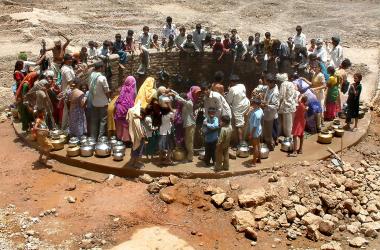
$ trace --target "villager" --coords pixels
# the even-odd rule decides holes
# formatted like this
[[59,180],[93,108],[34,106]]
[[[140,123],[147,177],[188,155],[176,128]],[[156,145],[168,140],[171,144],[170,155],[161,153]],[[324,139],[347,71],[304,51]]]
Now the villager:
[[143,153],[144,147],[144,140],[145,136],[143,128],[141,124],[141,104],[139,100],[133,107],[129,109],[127,114],[127,118],[126,118],[129,125],[129,133],[131,138],[132,146],[131,155],[131,159],[129,163],[131,167],[139,167],[140,163],[139,161],[141,158]]
[[183,26],[181,26],[179,30],[181,32],[177,35],[179,36],[175,36],[175,40],[174,41],[177,48],[177,49],[181,50],[182,43],[183,44],[186,40],[187,39],[186,32],[186,28]]
[[[298,100],[298,104],[297,109],[295,113],[294,121],[292,130],[293,140],[293,152],[288,156],[292,156],[294,157],[298,155],[296,154],[302,154],[303,145],[304,137],[304,132],[306,123],[305,116],[306,113],[308,108],[307,105],[307,98],[305,95],[301,95]],[[299,137],[300,145],[299,143],[299,148],[297,149],[298,144],[297,140],[298,140]]]
[[70,136],[74,136],[79,138],[87,133],[87,126],[85,112],[85,108],[87,99],[84,92],[79,89],[79,80],[76,79],[71,85],[71,88],[67,96],[67,100],[66,100],[69,111],[69,132]]
[[221,71],[216,71],[214,75],[214,82],[211,86],[211,90],[219,93],[219,94],[223,95],[225,94],[223,82],[224,77],[224,73]]
[[232,128],[230,124],[231,118],[228,116],[222,116],[221,118],[220,127],[220,131],[216,145],[215,156],[215,171],[225,170],[228,171],[229,169],[229,150],[230,142],[232,134]]
[[334,68],[338,68],[341,64],[344,58],[343,53],[343,49],[341,45],[340,44],[340,38],[336,36],[335,36],[331,38],[331,42],[332,46],[330,49],[330,47],[327,41],[326,40],[326,44],[327,52],[328,52],[330,56],[330,60],[328,64],[329,66],[333,66]]
[[123,64],[127,63],[128,59],[128,58],[127,54],[125,50],[126,50],[126,46],[124,42],[121,38],[121,34],[116,34],[115,37],[115,41],[113,44],[113,49],[112,53],[120,55],[119,56],[119,60],[121,64]]
[[174,35],[170,34],[168,40],[168,41],[165,45],[164,47],[165,51],[172,51],[172,48],[173,50],[175,46]]
[[299,24],[296,28],[296,33],[297,31],[296,36],[295,34],[293,38],[294,46],[300,45],[298,46],[302,47],[300,48],[305,47],[306,49],[307,41],[305,34],[302,32],[302,28]]
[[153,96],[156,92],[156,90],[155,79],[152,77],[148,77],[141,86],[138,91],[135,101],[136,104],[139,99],[141,103],[141,108],[145,109],[150,102],[152,101],[153,97]]
[[[158,36],[157,34],[153,34],[152,39],[153,39],[150,45],[150,48],[153,49],[157,49],[158,52],[160,49],[160,45],[158,40]],[[165,39],[165,43],[166,45],[166,41]]]
[[111,45],[109,41],[107,40],[106,39],[103,43],[103,44],[102,48],[98,49],[97,54],[97,55],[100,59],[105,60],[107,58],[108,58],[112,51],[110,49]]
[[314,52],[316,48],[316,38],[315,40],[314,38],[310,40],[310,45],[308,49],[308,53],[311,54],[309,53],[314,53]]
[[318,60],[320,60],[326,67],[327,59],[327,52],[323,45],[323,40],[320,38],[319,37],[316,41],[316,46],[313,52],[313,54],[315,54]]
[[355,73],[354,76],[354,83],[351,84],[348,91],[347,107],[346,118],[346,124],[345,128],[347,129],[351,129],[350,124],[351,124],[351,120],[354,119],[355,121],[353,131],[356,131],[358,127],[359,108],[360,102],[360,97],[362,90],[362,85],[361,83],[362,77],[361,73]]
[[261,105],[263,109],[264,113],[263,122],[264,127],[263,130],[263,138],[269,149],[269,150],[274,151],[274,141],[272,133],[273,132],[274,120],[278,118],[279,97],[279,93],[278,88],[276,84],[274,76],[269,73],[266,75],[265,81],[267,82],[268,87],[267,89]]
[[88,54],[88,59],[92,60],[93,59],[96,57],[97,57],[97,51],[95,47],[95,42],[93,41],[89,41],[88,44],[88,50],[87,48]]
[[190,34],[188,34],[186,40],[181,46],[182,50],[188,53],[189,54],[193,54],[200,51],[200,49],[197,45],[193,40],[193,36]]
[[174,24],[173,23],[172,17],[168,16],[166,19],[166,23],[164,27],[163,26],[162,35],[162,42],[165,43],[167,39],[168,41],[171,34],[172,35],[174,40],[177,34],[176,25]]
[[256,166],[256,163],[261,163],[260,144],[260,139],[262,135],[262,121],[264,114],[262,109],[261,108],[261,100],[258,98],[254,97],[251,102],[252,108],[252,109],[249,116],[249,138],[252,143],[253,151],[253,157],[252,166]]
[[290,139],[293,125],[293,119],[295,110],[296,112],[298,94],[295,87],[293,83],[289,81],[287,73],[277,74],[276,79],[280,85],[279,96],[279,107],[278,111],[279,117],[279,134],[281,134]]
[[330,75],[329,79],[326,84],[327,86],[326,105],[326,109],[324,117],[325,120],[330,121],[336,118],[337,112],[339,111],[338,106],[338,98],[340,93],[338,80],[336,76],[335,75],[335,71],[333,66],[329,66],[327,70]]
[[215,60],[218,62],[222,60],[224,53],[225,55],[226,50],[225,50],[220,37],[217,37],[215,41],[215,43],[212,48],[212,51],[214,55]]
[[[69,54],[65,54],[64,59],[63,65],[61,69],[61,90],[62,96],[66,96],[66,93],[75,78],[75,73],[73,68],[72,65],[73,60],[71,55]],[[65,130],[67,129],[69,124],[68,117],[68,113],[69,111],[67,105],[63,100],[63,97],[61,106],[63,106],[63,112],[61,125],[61,129]]]
[[158,127],[153,125],[153,117],[154,113],[153,109],[153,105],[149,104],[144,111],[143,119],[144,117],[144,119],[142,124],[144,128],[147,141],[147,143],[145,149],[145,153],[148,159],[153,159],[153,158],[157,151],[158,147],[159,136]]
[[65,43],[62,45],[61,41],[58,39],[54,40],[54,47],[45,50],[48,51],[52,51],[53,55],[53,61],[52,68],[55,74],[55,78],[57,78],[59,73],[61,72],[61,66],[63,62],[64,64],[64,56],[66,52],[66,49],[69,44],[71,40],[66,37],[63,33],[59,32],[58,31],[58,36],[60,36],[64,38],[65,39]]
[[[210,166],[214,165],[216,160],[215,157],[215,153],[217,141],[218,139],[219,121],[218,117],[216,115],[216,109],[214,108],[209,108],[207,112],[207,116],[204,121],[203,123],[203,127],[202,127],[205,137],[205,156],[204,160],[206,165]],[[213,163],[209,162],[212,160]]]
[[144,75],[149,67],[149,49],[151,46],[152,41],[152,37],[150,33],[149,32],[149,28],[148,26],[144,26],[143,29],[143,33],[140,34],[139,39],[139,48],[141,55],[141,63],[138,70],[137,69],[137,73]]
[[173,125],[174,113],[170,102],[165,102],[165,104],[161,106],[161,124],[159,128],[159,142],[158,146],[159,150],[159,156],[160,164],[169,165],[173,164],[171,157],[173,146],[173,138],[172,140],[173,132]]
[[230,46],[230,35],[227,33],[225,34],[224,35],[223,45],[225,50],[229,50]]
[[[49,130],[46,125],[45,118],[46,111],[43,109],[39,109],[41,110],[37,110],[37,113],[35,122],[32,133],[36,139],[37,142],[39,146],[39,151],[40,155],[39,158],[39,162],[46,164],[49,156],[48,157],[49,152],[53,149],[53,146],[48,138],[49,132]],[[46,157],[45,160],[43,160],[43,155],[47,156]]]
[[206,33],[202,27],[200,23],[199,22],[196,26],[195,30],[193,31],[192,36],[194,42],[201,52],[203,52],[204,42],[206,35]]
[[204,96],[204,103],[205,113],[208,114],[208,109],[213,108],[214,111],[216,116],[219,117],[226,115],[232,117],[231,109],[226,100],[220,93],[211,90],[211,86],[207,83],[203,83],[201,86],[201,89]]

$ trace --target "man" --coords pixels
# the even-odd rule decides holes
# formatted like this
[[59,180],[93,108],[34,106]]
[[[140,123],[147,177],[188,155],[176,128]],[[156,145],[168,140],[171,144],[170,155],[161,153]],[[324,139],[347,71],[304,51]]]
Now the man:
[[291,55],[289,45],[288,47],[288,42],[281,42],[278,40],[274,40],[273,43],[274,52],[275,60],[276,64],[277,62],[278,71],[281,73],[285,71],[290,65],[290,59]]
[[215,108],[216,112],[216,116],[219,118],[224,115],[228,115],[231,119],[232,116],[231,109],[225,98],[219,93],[211,90],[211,86],[207,83],[203,83],[201,87],[202,92],[204,96],[204,102],[205,114],[208,114],[208,110],[211,108]]
[[230,80],[230,86],[229,91],[226,97],[226,102],[230,105],[234,119],[234,125],[237,129],[238,139],[239,146],[243,141],[243,130],[245,123],[244,117],[250,106],[250,102],[246,95],[246,89],[244,84],[239,83],[240,79],[238,75],[231,75]]
[[274,76],[270,73],[268,73],[265,78],[265,80],[268,86],[262,103],[262,107],[264,112],[263,132],[264,142],[268,145],[269,150],[274,151],[274,142],[272,134],[274,125],[274,120],[278,118],[278,114],[277,112],[279,105],[279,93],[278,88],[276,84]]
[[103,60],[107,58],[110,54],[111,53],[109,49],[110,45],[109,41],[105,40],[103,43],[103,44],[102,48],[98,49],[97,54],[97,56]]
[[95,42],[93,41],[89,41],[88,44],[88,59],[92,60],[93,59],[97,56],[97,51],[95,47]]
[[164,27],[163,26],[162,35],[162,43],[165,44],[166,40],[168,40],[170,35],[173,35],[175,39],[176,35],[177,37],[177,32],[175,24],[172,23],[172,17],[168,16],[166,19],[166,23]]
[[326,45],[327,51],[330,55],[330,59],[329,64],[328,66],[332,66],[337,69],[341,64],[344,58],[343,53],[343,49],[341,45],[340,44],[340,38],[336,36],[335,36],[331,38],[332,48],[330,48],[327,41],[326,40]]
[[186,28],[183,26],[181,26],[179,30],[180,32],[178,36],[176,36],[174,41],[176,46],[179,50],[181,50],[181,46],[186,40]]
[[291,135],[293,124],[293,115],[296,110],[298,95],[295,86],[292,82],[288,81],[288,76],[285,72],[284,74],[277,74],[276,77],[277,82],[280,84],[279,99],[279,111],[278,109],[279,117],[279,124],[280,122],[279,130],[280,128],[279,135],[283,134],[286,137],[291,137]]
[[188,34],[186,40],[181,46],[182,51],[184,51],[190,54],[194,53],[195,52],[199,52],[200,50],[199,48],[193,40],[193,36],[190,34]]
[[266,32],[265,35],[265,37],[263,41],[264,56],[263,60],[262,69],[263,72],[267,72],[268,70],[268,61],[272,59],[273,53],[273,41],[271,37],[271,33],[270,32]]
[[125,52],[126,46],[124,42],[121,38],[121,34],[116,34],[115,37],[115,41],[113,45],[113,49],[112,53],[120,55],[119,56],[119,60],[121,64],[125,64],[126,63],[128,59],[126,51]]
[[96,139],[106,135],[107,127],[107,111],[109,100],[111,94],[108,83],[106,77],[101,73],[104,72],[104,62],[97,62],[94,66],[94,71],[90,74],[89,91],[89,100],[91,105],[90,124],[90,136]]
[[142,57],[141,62],[141,63],[138,70],[137,71],[138,74],[144,75],[149,67],[149,49],[151,45],[152,41],[152,36],[150,32],[149,34],[149,28],[148,26],[144,26],[143,29],[143,33],[140,34],[139,39],[139,49]]
[[46,51],[52,51],[53,55],[53,63],[52,67],[54,71],[55,75],[56,78],[61,70],[60,71],[60,67],[64,59],[65,51],[71,40],[66,37],[65,35],[60,32],[58,32],[58,36],[59,36],[63,37],[66,41],[62,47],[62,45],[61,41],[58,39],[53,41],[55,46],[52,48],[47,49]]
[[306,47],[307,43],[306,37],[304,33],[302,33],[302,28],[299,24],[296,28],[297,35],[296,33],[293,38],[294,46],[299,45],[302,47]]
[[314,54],[316,55],[317,59],[318,59],[326,65],[327,61],[327,52],[325,48],[323,46],[323,40],[320,38],[319,37],[316,41],[316,47],[313,53]]
[[[61,92],[63,96],[65,96],[68,89],[75,78],[75,74],[74,70],[72,66],[73,60],[72,56],[69,54],[65,54],[63,60],[63,65],[61,69]],[[63,112],[61,127],[62,130],[66,130],[68,127],[68,116],[69,110],[67,105],[65,101]]]
[[199,50],[203,52],[203,48],[204,42],[206,35],[206,33],[202,28],[201,24],[197,24],[196,27],[196,28],[193,32],[193,33],[192,37],[194,42],[199,49]]

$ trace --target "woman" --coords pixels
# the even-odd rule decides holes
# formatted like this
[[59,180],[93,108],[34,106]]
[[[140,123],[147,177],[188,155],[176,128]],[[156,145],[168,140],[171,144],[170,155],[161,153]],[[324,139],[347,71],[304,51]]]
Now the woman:
[[86,100],[85,94],[79,88],[79,81],[75,81],[71,86],[71,91],[69,91],[67,98],[67,104],[69,111],[69,132],[70,136],[74,136],[78,138],[87,133],[87,128],[85,112]]
[[301,95],[303,95],[307,97],[307,102],[308,108],[306,120],[306,126],[309,131],[313,133],[317,132],[321,130],[321,122],[322,106],[320,102],[315,94],[311,89],[309,84],[302,78],[302,79],[297,77],[299,76],[295,74],[292,78],[293,82],[296,86]]
[[320,64],[315,64],[311,71],[313,75],[312,78],[311,82],[305,78],[301,77],[301,79],[307,83],[316,96],[321,105],[323,111],[325,111],[324,105],[325,103],[325,95],[326,83],[324,75],[321,70],[321,68]]
[[350,85],[348,92],[347,107],[347,111],[346,124],[345,128],[349,130],[351,129],[350,127],[351,119],[354,118],[355,120],[353,131],[357,130],[359,111],[360,100],[360,96],[362,89],[361,81],[363,76],[359,73],[355,73],[357,74],[354,74],[354,83]]
[[38,78],[38,73],[36,72],[32,72],[28,74],[27,74],[21,82],[16,92],[16,101],[18,108],[20,116],[20,119],[22,123],[22,130],[24,131],[28,131],[30,127],[29,126],[33,119],[32,113],[28,110],[28,105],[26,101],[24,104],[24,98],[29,90],[33,87],[34,83]]
[[340,109],[338,106],[339,95],[340,93],[338,80],[336,76],[334,75],[335,71],[333,66],[329,66],[327,70],[330,75],[329,79],[327,82],[327,88],[326,105],[326,109],[324,119],[328,121],[330,121],[336,118],[337,113]]
[[338,82],[340,86],[340,93],[338,101],[339,107],[341,109],[343,108],[343,104],[345,103],[347,99],[347,95],[346,95],[350,85],[347,79],[347,70],[351,67],[351,63],[349,59],[344,59],[341,64],[339,68],[335,72],[335,74],[338,80]]
[[24,78],[24,74],[21,72],[24,66],[23,61],[16,61],[14,69],[13,77],[15,81],[15,83],[12,87],[13,93],[16,94],[16,92],[21,83]]
[[137,103],[131,108],[127,111],[127,116],[126,118],[128,122],[129,126],[128,128],[132,144],[131,157],[131,159],[129,163],[131,167],[136,167],[139,162],[138,162],[142,155],[144,147],[144,140],[143,142],[145,135],[143,129],[140,122],[141,116],[141,102],[137,100]]
[[123,84],[120,94],[115,103],[115,117],[114,115],[115,120],[116,134],[118,139],[125,142],[130,141],[129,126],[126,119],[128,111],[130,108],[134,107],[134,102],[136,95],[136,79],[132,76],[128,76]]
[[155,79],[152,77],[148,77],[141,86],[138,92],[136,97],[135,102],[136,104],[139,100],[141,103],[141,108],[145,109],[150,102],[151,102],[156,91],[155,90],[156,86],[155,85]]

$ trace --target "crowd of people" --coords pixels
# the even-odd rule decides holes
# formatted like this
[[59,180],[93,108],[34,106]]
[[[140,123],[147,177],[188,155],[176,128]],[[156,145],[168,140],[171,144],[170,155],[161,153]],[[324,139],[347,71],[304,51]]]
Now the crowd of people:
[[[357,129],[362,75],[355,73],[353,83],[348,83],[347,70],[351,65],[350,60],[343,57],[343,50],[338,37],[332,37],[331,44],[319,38],[308,41],[300,26],[296,26],[296,34],[284,42],[272,38],[268,31],[262,41],[258,32],[245,43],[239,36],[236,29],[232,29],[230,34],[225,34],[223,40],[208,33],[198,24],[193,32],[186,34],[186,27],[180,27],[179,33],[169,16],[162,30],[161,44],[158,35],[150,33],[146,25],[136,41],[133,30],[129,30],[125,40],[117,33],[114,42],[104,41],[102,47],[98,48],[96,43],[91,41],[77,53],[70,54],[65,51],[71,40],[59,33],[65,40],[63,46],[60,40],[54,41],[54,47],[48,49],[43,41],[39,60],[33,64],[24,58],[16,62],[14,72],[14,91],[23,131],[31,131],[47,153],[51,149],[46,131],[57,127],[66,131],[72,137],[90,136],[94,138],[114,135],[132,148],[131,163],[135,167],[144,153],[150,160],[158,154],[159,164],[173,165],[172,152],[175,147],[183,149],[186,153],[186,161],[193,162],[195,141],[205,148],[204,163],[217,171],[229,169],[229,147],[237,148],[250,142],[254,150],[252,166],[261,161],[260,152],[261,143],[265,143],[273,151],[280,135],[294,140],[294,150],[288,156],[295,156],[302,153],[304,131],[320,132],[324,121],[334,120],[340,113],[346,114],[346,128],[351,130],[351,119],[355,119],[353,130]],[[127,63],[130,56],[138,53],[142,58],[136,77],[144,76],[149,68],[149,49],[178,50],[185,53],[202,53],[207,47],[211,49],[217,62],[228,56],[235,60],[243,60],[262,65],[262,76],[252,93],[247,93],[246,86],[237,74],[225,76],[223,72],[216,71],[213,82],[194,83],[187,93],[178,93],[167,85],[158,86],[155,77],[147,77],[139,89],[135,77],[129,75],[117,91],[112,92],[108,84],[106,64],[107,57],[113,53],[118,54],[122,65]],[[79,76],[88,70],[86,66],[88,60],[97,60],[90,72],[88,82],[81,82]],[[276,72],[268,73],[268,62],[276,64]],[[47,55],[48,50],[53,52],[52,64]],[[289,65],[294,71],[289,73],[284,72]]]

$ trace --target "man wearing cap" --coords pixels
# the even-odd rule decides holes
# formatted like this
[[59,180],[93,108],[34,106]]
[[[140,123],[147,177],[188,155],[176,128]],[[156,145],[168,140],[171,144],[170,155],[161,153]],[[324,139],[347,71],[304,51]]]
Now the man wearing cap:
[[89,94],[88,101],[91,106],[90,125],[90,136],[96,139],[106,135],[107,127],[107,109],[111,92],[106,78],[102,73],[104,70],[104,62],[97,62],[94,66],[94,70],[91,74],[89,80]]
[[315,54],[318,59],[326,65],[327,61],[327,52],[325,48],[323,46],[323,40],[320,38],[319,37],[316,41],[316,47],[313,52],[313,54]]
[[245,124],[245,120],[244,119],[245,115],[249,108],[250,102],[246,95],[246,89],[243,84],[239,83],[240,79],[238,75],[231,75],[230,80],[230,86],[229,91],[226,97],[226,102],[230,105],[232,112],[234,120],[233,124],[237,129],[239,144],[243,142],[243,128]]
[[53,63],[52,67],[54,71],[55,75],[56,78],[61,70],[60,69],[62,63],[64,59],[65,51],[71,40],[66,37],[65,35],[60,32],[58,32],[58,35],[62,37],[66,40],[63,46],[62,45],[60,40],[58,39],[54,40],[54,47],[48,49],[45,51],[52,51],[53,55]]
[[[63,65],[61,69],[61,92],[63,96],[66,94],[67,89],[68,89],[75,78],[75,74],[74,70],[72,66],[72,62],[73,60],[71,55],[69,54],[65,54],[63,58]],[[67,104],[65,102],[63,110],[63,113],[61,127],[64,130],[68,128],[68,112],[69,112]]]

